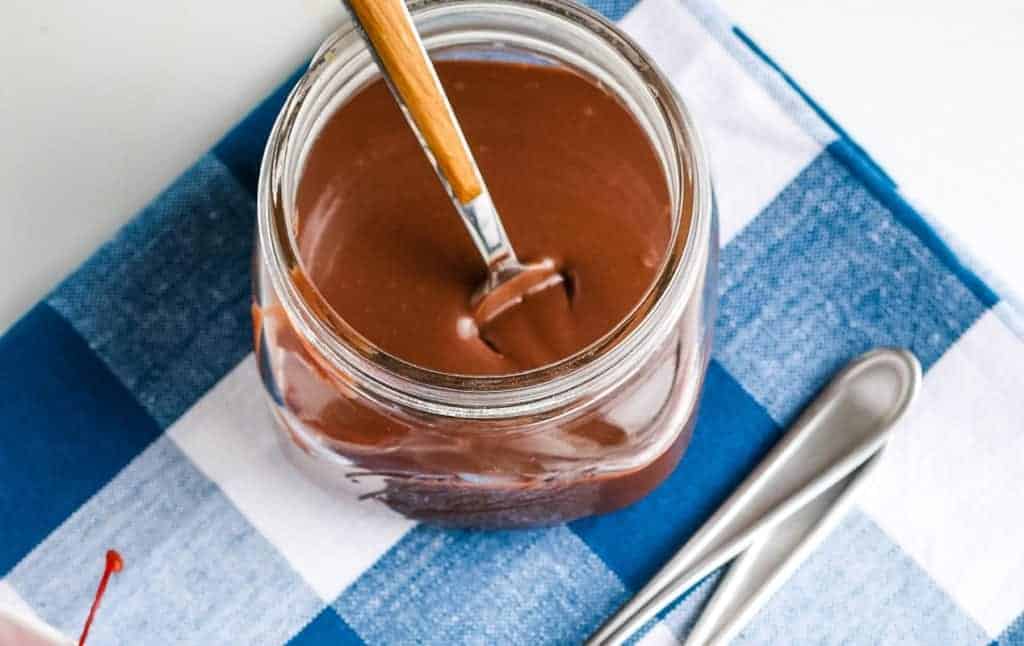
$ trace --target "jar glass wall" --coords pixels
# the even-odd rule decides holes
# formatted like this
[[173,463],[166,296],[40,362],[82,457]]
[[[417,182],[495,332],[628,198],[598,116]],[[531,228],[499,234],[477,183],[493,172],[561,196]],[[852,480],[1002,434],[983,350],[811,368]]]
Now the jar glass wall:
[[287,101],[271,134],[261,171],[253,308],[256,348],[261,374],[290,457],[325,486],[354,489],[412,518],[450,525],[500,527],[550,524],[619,508],[644,496],[672,471],[689,441],[710,351],[718,241],[708,167],[695,128],[680,100],[649,61],[615,27],[586,9],[553,0],[425,0],[410,7],[432,57],[511,60],[570,68],[615,94],[646,132],[663,165],[671,199],[674,234],[656,281],[633,312],[607,335],[575,355],[543,368],[508,376],[466,376],[433,372],[407,363],[372,346],[333,312],[305,274],[297,251],[295,199],[305,159],[318,132],[342,104],[380,76],[353,27],[342,26],[323,46]]

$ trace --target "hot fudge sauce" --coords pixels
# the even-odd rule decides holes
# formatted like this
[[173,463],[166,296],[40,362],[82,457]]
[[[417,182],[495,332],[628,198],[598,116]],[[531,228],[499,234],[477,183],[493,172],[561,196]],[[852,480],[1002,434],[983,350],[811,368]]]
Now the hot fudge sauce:
[[[714,289],[714,237],[706,183],[673,94],[652,75],[644,84],[611,92],[563,66],[462,58],[436,61],[439,74],[519,257],[525,262],[552,261],[562,273],[565,285],[540,294],[568,299],[569,309],[523,308],[530,316],[502,315],[481,329],[475,316],[473,295],[486,279],[483,263],[427,159],[383,82],[338,86],[361,68],[328,47],[306,75],[310,83],[294,93],[272,135],[262,173],[254,323],[258,364],[291,457],[311,476],[327,485],[355,489],[412,518],[448,525],[502,527],[549,524],[615,509],[645,496],[672,471],[689,440],[707,361]],[[663,126],[653,141],[633,115],[641,113]],[[510,2],[514,14],[538,11],[538,25],[563,19]],[[618,95],[662,106],[654,111],[619,101]]]
[[507,314],[482,336],[473,317],[472,296],[485,279],[485,268],[433,170],[382,80],[356,94],[330,118],[307,156],[298,195],[298,241],[305,270],[333,309],[376,347],[409,362],[442,372],[470,374],[508,374],[552,363],[589,345],[622,321],[650,287],[666,253],[672,227],[666,182],[660,161],[642,128],[616,98],[582,77],[556,66],[450,60],[438,62],[436,67],[519,256],[527,260],[552,259],[563,272],[571,305],[570,315],[524,321]]

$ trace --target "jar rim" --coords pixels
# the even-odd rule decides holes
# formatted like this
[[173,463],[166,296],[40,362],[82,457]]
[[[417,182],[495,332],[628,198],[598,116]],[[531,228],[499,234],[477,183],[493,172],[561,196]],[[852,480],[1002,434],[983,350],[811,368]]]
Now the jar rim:
[[679,235],[680,226],[675,224],[665,261],[643,299],[612,330],[582,350],[554,363],[518,373],[499,375],[465,375],[439,372],[410,363],[377,348],[336,314],[306,275],[289,225],[294,218],[285,181],[294,161],[289,149],[304,101],[318,79],[338,62],[333,48],[344,43],[370,57],[352,22],[346,22],[327,38],[287,99],[274,124],[263,156],[257,197],[259,246],[272,284],[294,329],[311,349],[331,366],[341,369],[346,386],[383,402],[389,402],[434,415],[467,418],[505,418],[549,412],[586,396],[593,397],[613,388],[631,375],[629,357],[649,354],[671,329],[658,321],[676,321],[698,288],[698,274],[706,262],[712,223],[712,199],[708,161],[692,118],[673,87],[639,47],[608,20],[588,8],[560,0],[414,0],[408,5],[415,21],[443,17],[444,12],[514,10],[538,14],[530,17],[587,30],[612,48],[641,79],[668,131],[674,165],[665,165],[677,175],[667,179],[679,188],[672,197],[672,214],[681,221],[689,220],[685,238]]

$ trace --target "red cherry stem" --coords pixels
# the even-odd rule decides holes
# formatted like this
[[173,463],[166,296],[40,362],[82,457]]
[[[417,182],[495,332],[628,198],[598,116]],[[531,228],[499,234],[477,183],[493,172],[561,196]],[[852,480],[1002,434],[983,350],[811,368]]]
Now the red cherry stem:
[[77,646],[84,646],[88,634],[96,612],[102,598],[105,592],[109,579],[113,572],[117,572],[121,570],[123,566],[123,560],[120,554],[114,550],[108,550],[106,554],[106,565],[91,607]]

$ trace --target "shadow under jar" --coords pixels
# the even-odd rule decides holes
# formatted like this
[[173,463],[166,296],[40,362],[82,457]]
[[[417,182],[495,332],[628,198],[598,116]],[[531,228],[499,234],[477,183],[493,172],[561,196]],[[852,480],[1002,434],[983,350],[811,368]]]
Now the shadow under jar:
[[[668,83],[636,46],[603,18],[584,8],[553,0],[497,1],[423,0],[409,5],[426,47],[435,60],[494,61],[568,69],[616,98],[647,137],[664,175],[671,229],[664,254],[649,286],[620,322],[580,351],[547,365],[511,374],[457,374],[423,368],[377,346],[330,305],[302,253],[299,199],[307,160],[332,117],[380,79],[377,68],[359,35],[347,24],[326,41],[288,99],[270,135],[260,176],[253,312],[256,351],[262,376],[290,458],[321,485],[355,492],[415,519],[449,526],[514,527],[552,524],[620,508],[645,496],[675,468],[690,439],[709,357],[716,296],[717,228],[708,166],[691,118]],[[530,182],[529,167],[517,181]],[[501,210],[501,191],[493,190]],[[383,247],[377,254],[399,253]]]

